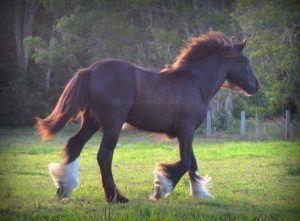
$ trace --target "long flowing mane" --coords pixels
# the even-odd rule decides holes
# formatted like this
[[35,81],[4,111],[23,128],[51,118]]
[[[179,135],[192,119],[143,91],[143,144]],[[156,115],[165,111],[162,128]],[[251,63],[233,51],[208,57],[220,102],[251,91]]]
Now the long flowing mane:
[[198,37],[195,37],[185,44],[180,53],[177,57],[175,61],[172,65],[166,65],[164,69],[161,70],[161,72],[165,72],[167,73],[171,71],[177,70],[187,65],[192,64],[205,58],[212,54],[222,52],[220,53],[225,53],[229,55],[234,52],[233,47],[234,49],[234,44],[233,40],[227,37],[221,32],[208,32]]

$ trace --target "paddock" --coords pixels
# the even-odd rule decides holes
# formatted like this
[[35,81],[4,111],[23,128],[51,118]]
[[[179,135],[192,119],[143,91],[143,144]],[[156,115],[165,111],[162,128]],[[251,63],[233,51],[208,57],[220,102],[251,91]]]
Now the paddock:
[[168,197],[156,202],[150,201],[147,196],[151,191],[153,183],[153,168],[158,161],[171,162],[178,159],[178,149],[176,140],[166,141],[161,135],[135,131],[123,131],[115,151],[113,167],[116,182],[131,201],[125,205],[121,204],[113,205],[106,203],[101,185],[99,170],[95,156],[102,134],[98,133],[86,144],[79,161],[79,174],[80,184],[74,191],[71,198],[59,201],[53,193],[55,188],[47,170],[48,163],[59,160],[61,151],[67,137],[74,132],[75,127],[70,127],[46,143],[42,143],[32,128],[0,130],[0,186],[1,190],[0,195],[1,206],[0,213],[1,220],[184,220],[297,220],[300,215],[300,190],[299,186],[300,178],[299,158],[300,154],[300,141],[254,141],[222,139],[224,140],[203,139],[196,132],[194,144],[194,150],[199,166],[199,171],[201,175],[209,174],[212,178],[211,192],[215,199],[193,199],[189,194],[189,184],[188,175],[184,176],[175,189]]

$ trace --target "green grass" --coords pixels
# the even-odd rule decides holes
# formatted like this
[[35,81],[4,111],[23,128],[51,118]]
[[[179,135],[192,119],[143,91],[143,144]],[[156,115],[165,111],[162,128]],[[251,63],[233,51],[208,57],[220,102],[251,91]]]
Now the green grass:
[[0,220],[139,220],[287,220],[300,220],[300,141],[287,142],[279,141],[274,142],[270,141],[261,142],[208,140],[196,138],[194,144],[194,149],[198,162],[200,175],[209,174],[212,178],[211,193],[216,197],[212,200],[194,199],[189,196],[189,184],[187,174],[182,178],[171,195],[157,202],[148,201],[148,195],[152,189],[153,179],[152,172],[156,163],[161,162],[171,162],[178,159],[178,150],[176,140],[167,142],[158,135],[139,132],[123,132],[121,136],[114,156],[113,169],[115,180],[122,193],[131,200],[129,204],[123,205],[110,205],[105,202],[103,191],[99,179],[100,175],[96,159],[101,134],[96,135],[86,145],[81,155],[79,173],[81,184],[75,189],[71,198],[60,201],[55,198],[55,188],[48,173],[47,165],[51,162],[60,160],[61,147],[72,133],[72,128],[66,130],[47,143],[42,143],[30,128],[13,130],[0,129]]

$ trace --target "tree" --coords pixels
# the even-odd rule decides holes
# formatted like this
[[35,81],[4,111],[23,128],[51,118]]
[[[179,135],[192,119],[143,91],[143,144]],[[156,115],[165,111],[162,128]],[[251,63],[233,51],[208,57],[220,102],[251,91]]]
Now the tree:
[[35,13],[39,5],[39,2],[35,0],[25,1],[27,0],[15,0],[14,3],[14,36],[16,51],[16,56],[18,65],[21,70],[21,71],[26,72],[28,64],[29,56],[27,52],[25,51],[25,47],[23,43],[23,40],[27,37],[32,35],[34,19]]
[[285,108],[296,108],[299,113],[300,109],[300,96],[299,92],[300,84],[300,46],[299,42],[300,18],[300,5],[299,1],[264,1],[251,0],[247,1],[237,1],[236,10],[234,16],[243,31],[249,38],[249,45],[246,49],[249,53],[261,85],[260,95],[266,100],[260,102],[265,106],[264,110],[271,114]]
[[[219,119],[223,128],[229,128],[232,121],[231,113],[238,117],[237,112],[245,108],[248,116],[254,115],[256,107],[268,115],[279,114],[281,109],[295,107],[299,113],[300,106],[299,45],[300,9],[298,1],[267,1],[249,0],[245,1],[213,0],[202,1],[186,0],[159,1],[155,0],[118,0],[114,1],[102,0],[22,0],[0,5],[4,9],[1,13],[5,19],[1,21],[1,29],[4,35],[0,35],[2,52],[1,61],[1,72],[3,76],[0,83],[0,96],[11,95],[2,103],[11,110],[0,115],[9,120],[26,109],[26,114],[18,115],[18,119],[25,124],[37,114],[32,108],[40,105],[46,108],[34,108],[46,114],[47,107],[55,102],[64,85],[77,68],[85,67],[102,58],[120,58],[136,64],[152,68],[158,71],[166,64],[174,61],[185,41],[210,30],[222,31],[229,36],[234,35],[238,37],[246,35],[249,39],[249,44],[246,49],[261,84],[261,89],[255,97],[248,98],[223,90],[217,94],[210,106],[215,118]],[[30,101],[26,97],[36,97]]]

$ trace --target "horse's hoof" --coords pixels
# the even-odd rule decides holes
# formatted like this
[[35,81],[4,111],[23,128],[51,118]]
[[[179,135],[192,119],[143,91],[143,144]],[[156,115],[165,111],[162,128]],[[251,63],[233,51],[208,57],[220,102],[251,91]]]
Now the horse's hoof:
[[107,201],[112,204],[119,203],[128,203],[129,201],[128,199],[120,194],[118,194],[114,196],[108,198]]
[[128,203],[129,201],[126,197],[122,196],[119,196],[117,202],[118,203]]
[[63,200],[62,199],[67,197],[62,187],[58,187],[60,188],[57,188],[57,190],[56,194],[59,200]]
[[190,185],[191,195],[196,198],[200,198],[209,199],[215,198],[209,193],[208,189],[209,185],[210,187],[211,177],[207,176],[203,177],[200,177],[196,172],[196,176],[195,178],[191,180]]
[[152,192],[149,196],[149,199],[152,200],[157,200],[167,196],[171,193],[174,188],[174,184],[172,180],[166,177],[166,175],[164,175],[163,169],[159,168],[158,167],[156,173],[155,171],[154,185],[154,189],[153,187]]
[[108,200],[108,203],[115,204],[120,203],[124,203],[124,204],[129,202],[129,200],[128,199],[124,197],[125,198],[120,198],[112,200]]
[[155,186],[152,190],[152,193],[149,194],[149,199],[155,201],[159,200],[161,198],[160,193],[160,188],[159,186]]

